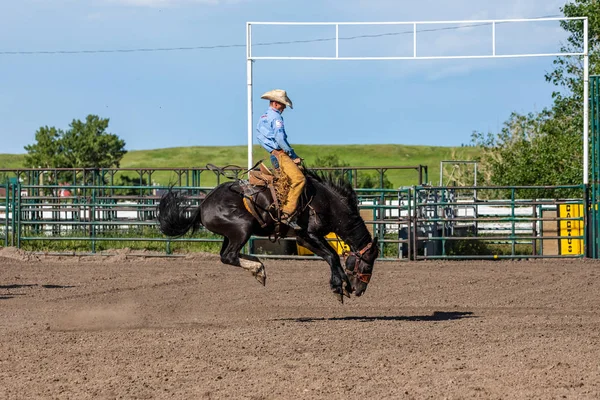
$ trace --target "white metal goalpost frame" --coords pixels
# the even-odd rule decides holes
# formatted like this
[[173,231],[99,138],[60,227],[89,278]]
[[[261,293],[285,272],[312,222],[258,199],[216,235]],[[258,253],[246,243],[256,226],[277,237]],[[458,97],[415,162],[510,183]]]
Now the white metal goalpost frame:
[[[587,185],[589,181],[589,152],[589,78],[588,17],[549,17],[547,18],[515,19],[444,21],[379,22],[246,22],[246,29],[247,95],[248,119],[248,169],[252,168],[253,164],[252,155],[254,123],[253,118],[253,62],[259,60],[353,60],[357,61],[366,60],[427,60],[462,59],[483,59],[506,58],[582,56],[584,68],[583,125],[583,184]],[[496,25],[506,23],[557,21],[567,21],[569,20],[578,20],[583,21],[583,50],[579,52],[535,53],[513,54],[496,54]],[[335,55],[329,56],[252,56],[252,25],[307,26],[330,26],[335,29]],[[443,24],[452,25],[491,24],[491,54],[473,55],[431,56],[419,56],[417,49],[417,43],[418,25],[441,25]],[[347,57],[339,55],[339,26],[359,26],[361,25],[376,26],[412,26],[413,34],[413,49],[412,56],[393,56]]]

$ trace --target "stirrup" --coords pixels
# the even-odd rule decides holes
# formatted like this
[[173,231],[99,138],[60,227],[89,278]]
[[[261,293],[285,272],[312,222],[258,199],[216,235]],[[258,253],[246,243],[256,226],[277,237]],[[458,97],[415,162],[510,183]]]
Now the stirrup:
[[296,223],[295,218],[296,217],[286,215],[284,214],[281,219],[281,223],[286,225],[296,231],[302,230],[302,228]]
[[294,221],[289,221],[285,224],[288,226],[294,230],[295,231],[299,231],[303,229]]

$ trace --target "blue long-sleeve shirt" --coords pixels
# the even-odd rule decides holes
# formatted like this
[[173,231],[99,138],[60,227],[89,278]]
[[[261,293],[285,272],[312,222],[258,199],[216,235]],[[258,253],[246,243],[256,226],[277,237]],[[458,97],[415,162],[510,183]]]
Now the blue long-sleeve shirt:
[[257,125],[257,139],[263,148],[269,152],[280,149],[284,151],[293,159],[298,158],[298,157],[287,141],[287,135],[285,131],[283,118],[279,111],[269,106],[269,109],[261,116]]

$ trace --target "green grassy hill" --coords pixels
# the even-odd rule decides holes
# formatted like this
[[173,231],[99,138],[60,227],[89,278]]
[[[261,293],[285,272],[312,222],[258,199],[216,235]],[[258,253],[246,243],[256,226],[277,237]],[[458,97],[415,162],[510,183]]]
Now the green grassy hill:
[[[322,158],[334,154],[342,161],[352,166],[404,166],[425,165],[429,167],[429,180],[435,184],[439,183],[439,166],[441,160],[460,160],[471,159],[479,155],[479,149],[471,147],[443,147],[392,145],[294,145],[295,149],[309,167],[319,167],[314,163],[318,157]],[[219,166],[232,164],[244,167],[247,163],[247,146],[221,147],[188,147],[135,151],[128,152],[122,160],[121,168],[204,167],[209,163]],[[395,187],[416,184],[418,179],[417,171],[389,171],[385,174]],[[24,155],[0,154],[0,168],[16,168],[23,167]],[[167,184],[175,178],[175,173],[158,172],[153,175],[153,180],[161,184]],[[266,159],[269,166],[268,154],[258,146],[254,146],[253,160]],[[213,185],[212,173],[202,174],[202,185]]]
[[10,169],[19,168],[23,167],[24,159],[24,154],[0,154],[0,169],[6,169],[4,168]]

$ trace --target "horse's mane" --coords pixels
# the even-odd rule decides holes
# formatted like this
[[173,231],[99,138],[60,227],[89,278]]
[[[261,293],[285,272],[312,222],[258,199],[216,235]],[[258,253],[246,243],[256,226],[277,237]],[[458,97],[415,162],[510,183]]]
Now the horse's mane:
[[351,184],[351,183],[339,176],[334,176],[330,173],[308,169],[306,169],[306,175],[329,188],[354,211],[358,214],[359,213],[358,202],[358,197]]

